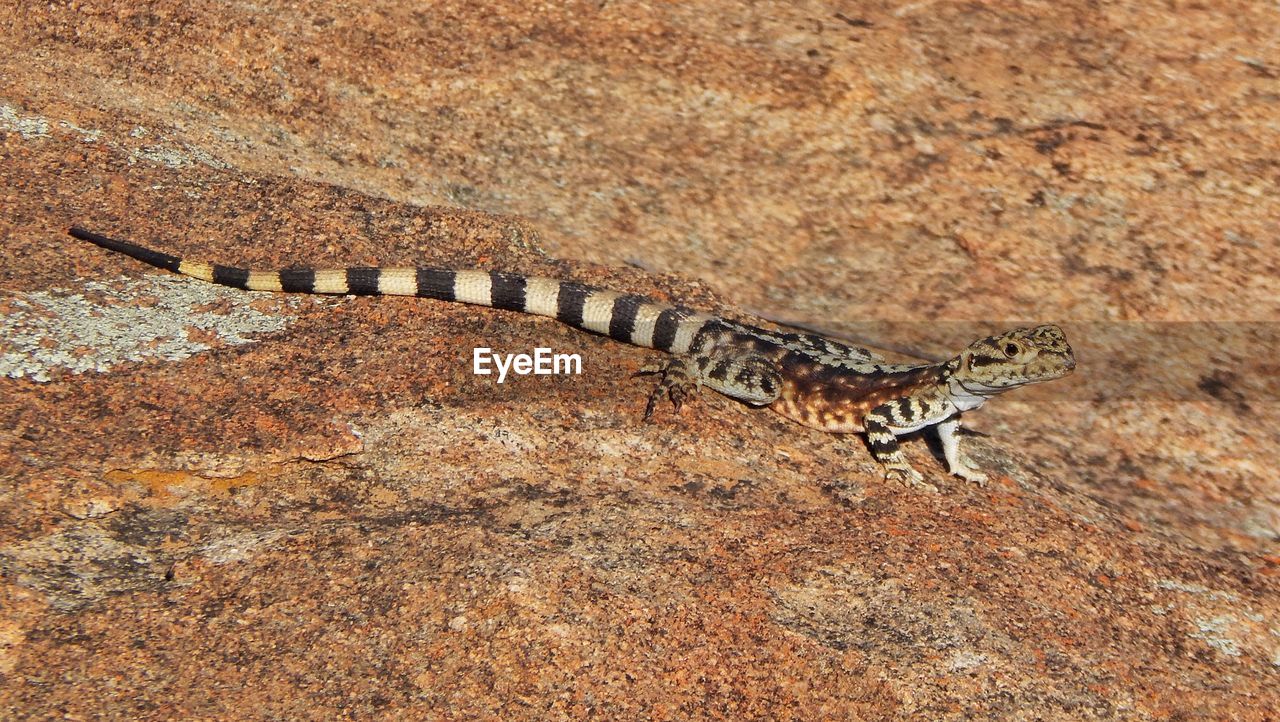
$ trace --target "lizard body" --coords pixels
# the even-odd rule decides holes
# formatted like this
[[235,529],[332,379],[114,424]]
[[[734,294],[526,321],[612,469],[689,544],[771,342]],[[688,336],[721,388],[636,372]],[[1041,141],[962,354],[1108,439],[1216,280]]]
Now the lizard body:
[[735,322],[695,310],[569,281],[495,271],[436,268],[378,268],[251,270],[184,259],[73,227],[70,235],[164,269],[213,283],[247,290],[322,294],[415,296],[492,307],[554,318],[576,328],[673,355],[665,364],[646,366],[640,373],[658,373],[661,379],[649,397],[644,417],[648,418],[663,395],[679,410],[684,400],[703,386],[752,406],[766,407],[801,424],[832,433],[865,433],[870,450],[890,478],[923,488],[932,488],[903,458],[896,436],[935,426],[951,473],[980,484],[987,476],[971,466],[959,450],[960,416],[1003,391],[1068,375],[1075,367],[1074,355],[1060,328],[1049,325],[1017,329],[975,341],[954,358],[938,364],[891,364],[869,352],[819,335],[769,330]]

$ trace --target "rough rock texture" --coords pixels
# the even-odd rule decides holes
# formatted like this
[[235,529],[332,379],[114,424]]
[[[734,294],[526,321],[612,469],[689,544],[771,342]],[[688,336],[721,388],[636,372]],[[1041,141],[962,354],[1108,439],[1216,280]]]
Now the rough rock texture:
[[[854,719],[1273,719],[1280,715],[1280,362],[1280,163],[1280,9],[1273,3],[415,3],[157,3],[6,4],[0,11],[0,330],[0,715],[7,718]],[[1062,322],[1081,356],[1075,377],[1003,398],[972,417],[974,456],[997,477],[986,490],[943,478],[935,447],[911,442],[908,455],[943,491],[927,496],[882,483],[859,439],[834,439],[708,394],[679,417],[639,422],[646,386],[626,378],[652,355],[533,318],[410,299],[323,299],[232,293],[169,277],[64,236],[73,221],[180,253],[260,266],[442,263],[537,271],[789,322],[933,359],[1017,320]],[[516,353],[541,346],[583,354],[582,376],[494,379],[469,373],[472,347]],[[856,494],[833,495],[833,478],[857,481]]]

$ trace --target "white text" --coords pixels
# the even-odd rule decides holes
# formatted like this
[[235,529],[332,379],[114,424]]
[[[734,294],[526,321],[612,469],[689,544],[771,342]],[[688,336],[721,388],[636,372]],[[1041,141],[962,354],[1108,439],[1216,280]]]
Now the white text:
[[533,354],[508,354],[494,353],[491,348],[481,347],[473,349],[473,373],[477,375],[492,375],[493,368],[497,368],[497,383],[503,383],[508,373],[513,372],[518,375],[574,375],[581,374],[581,357],[577,354],[553,353],[552,349],[544,347],[536,347]]

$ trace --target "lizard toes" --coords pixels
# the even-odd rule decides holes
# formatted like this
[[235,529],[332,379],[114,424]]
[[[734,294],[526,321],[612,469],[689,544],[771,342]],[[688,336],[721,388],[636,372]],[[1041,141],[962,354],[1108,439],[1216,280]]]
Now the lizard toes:
[[674,413],[679,414],[682,408],[686,395],[687,395],[684,389],[678,386],[672,386],[669,391],[669,396],[673,405]]
[[662,394],[662,389],[659,385],[649,396],[646,405],[643,418],[646,421],[650,420],[654,412],[658,400]]

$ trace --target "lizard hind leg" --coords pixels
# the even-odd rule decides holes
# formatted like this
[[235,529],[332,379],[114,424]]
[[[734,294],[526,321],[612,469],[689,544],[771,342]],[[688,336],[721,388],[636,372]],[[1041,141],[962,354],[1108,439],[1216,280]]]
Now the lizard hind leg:
[[696,359],[701,382],[719,393],[754,406],[763,406],[771,403],[779,397],[783,386],[782,374],[774,362],[760,355],[717,351],[713,351],[710,355]]
[[651,364],[639,370],[636,375],[660,374],[661,378],[649,396],[644,417],[650,418],[659,401],[666,395],[678,414],[685,400],[705,386],[725,395],[752,405],[766,405],[776,400],[781,392],[783,382],[781,373],[773,362],[759,355],[735,353],[717,350],[706,354],[690,354],[673,357],[664,364]]
[[676,356],[663,363],[659,362],[647,365],[636,372],[634,376],[657,374],[660,378],[648,398],[643,419],[650,419],[659,401],[665,396],[670,399],[675,413],[679,413],[685,399],[699,390],[700,382],[690,370],[689,358],[684,356]]

